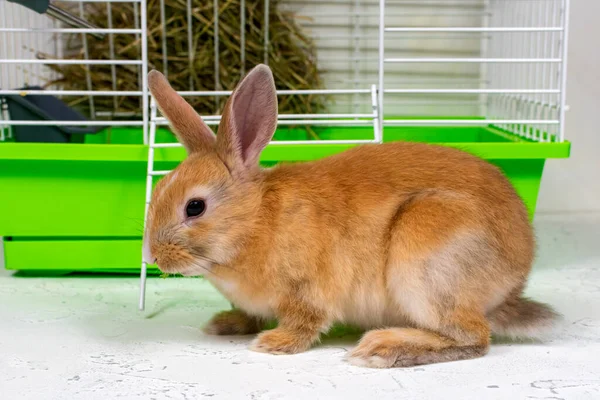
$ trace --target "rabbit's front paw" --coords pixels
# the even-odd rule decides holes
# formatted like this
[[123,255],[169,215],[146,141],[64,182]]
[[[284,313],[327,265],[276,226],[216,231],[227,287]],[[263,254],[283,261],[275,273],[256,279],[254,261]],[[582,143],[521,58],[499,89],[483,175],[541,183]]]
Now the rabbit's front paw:
[[240,310],[235,309],[216,314],[203,329],[205,333],[213,335],[245,335],[258,333],[261,329],[261,323],[257,318],[250,316]]
[[313,341],[313,337],[302,332],[301,332],[279,328],[278,328],[261,333],[252,343],[250,347],[251,350],[264,353],[277,354],[293,354],[302,352],[309,349]]

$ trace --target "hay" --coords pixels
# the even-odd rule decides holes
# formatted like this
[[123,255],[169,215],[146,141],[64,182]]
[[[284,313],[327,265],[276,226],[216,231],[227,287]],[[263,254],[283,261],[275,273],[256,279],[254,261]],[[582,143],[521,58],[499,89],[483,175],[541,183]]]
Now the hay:
[[[264,2],[260,0],[246,0],[245,65],[241,66],[240,9],[240,0],[219,0],[219,85],[216,85],[214,73],[214,39],[215,27],[213,1],[192,0],[192,13],[193,61],[189,61],[186,0],[165,0],[165,17],[168,79],[176,90],[232,90],[239,81],[242,74],[264,60]],[[278,89],[313,89],[322,87],[321,78],[317,69],[314,44],[310,38],[302,32],[293,14],[279,9],[279,0],[271,0],[269,16],[269,41],[268,62],[273,72]],[[119,66],[89,66],[92,90],[108,90],[131,91],[140,90],[141,78],[141,67],[135,65]],[[149,67],[165,72],[163,63],[162,36],[159,0],[148,0],[148,53]],[[141,106],[141,97],[131,96],[108,97],[95,96],[92,101],[96,116],[99,112],[113,113],[113,119],[121,113],[140,114]],[[280,113],[316,113],[325,111],[326,97],[321,95],[291,95],[279,97]],[[66,90],[89,90],[86,78],[86,65],[51,65],[53,69],[63,76],[59,79],[51,82],[46,86],[56,85]],[[114,58],[126,60],[140,59],[141,49],[140,39],[131,34],[114,34]],[[135,28],[134,3],[112,3],[112,28]],[[226,97],[189,97],[188,100],[201,115],[220,114]],[[111,60],[109,34],[102,41],[87,34],[89,59]],[[109,26],[106,4],[86,3],[84,7],[84,17],[91,23],[104,28]],[[64,59],[85,59],[83,44],[80,33],[68,36]],[[90,116],[90,104],[89,97],[66,98],[69,104]],[[73,8],[73,2],[60,4],[78,15],[78,7]],[[40,57],[56,58],[57,57],[40,53]],[[116,82],[112,77],[116,72]]]

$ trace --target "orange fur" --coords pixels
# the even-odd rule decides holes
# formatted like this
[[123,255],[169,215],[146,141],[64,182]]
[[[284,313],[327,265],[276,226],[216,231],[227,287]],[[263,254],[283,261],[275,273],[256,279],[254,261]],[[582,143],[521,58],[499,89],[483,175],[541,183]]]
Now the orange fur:
[[[158,183],[152,199],[144,241],[151,258],[156,258],[161,271],[191,275],[202,274],[241,311],[214,318],[206,329],[214,334],[249,333],[255,320],[277,318],[278,328],[259,334],[251,348],[270,353],[295,353],[306,350],[335,322],[348,323],[367,329],[387,329],[368,332],[348,358],[354,364],[375,367],[405,366],[471,358],[487,353],[491,328],[506,333],[513,327],[533,332],[555,319],[550,307],[520,299],[534,256],[534,238],[525,207],[509,182],[497,168],[472,155],[446,147],[403,142],[361,146],[321,160],[263,170],[255,167],[257,156],[273,134],[276,109],[272,109],[275,95],[269,70],[262,65],[251,71],[228,101],[213,149],[202,132],[195,145],[193,132],[175,131],[189,149],[196,149],[172,174]],[[194,196],[206,198],[207,210],[200,218],[189,220],[184,216],[185,203]],[[186,109],[171,116],[166,106],[166,118],[194,119],[198,116]],[[171,99],[163,95],[158,102]]]
[[215,335],[240,335],[255,334],[261,331],[263,324],[260,319],[250,316],[240,310],[235,309],[218,313],[212,318],[204,329],[205,333]]

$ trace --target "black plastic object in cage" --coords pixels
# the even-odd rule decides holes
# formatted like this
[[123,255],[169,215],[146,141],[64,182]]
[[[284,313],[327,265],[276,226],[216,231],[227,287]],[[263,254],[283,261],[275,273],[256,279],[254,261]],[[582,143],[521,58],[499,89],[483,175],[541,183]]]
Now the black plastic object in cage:
[[[29,94],[24,96],[18,95],[7,95],[3,96],[6,103],[11,120],[38,121],[88,121],[85,117],[56,97],[49,95],[33,95]],[[14,125],[12,129],[15,142],[49,142],[58,143],[83,142],[83,135],[90,134],[95,134],[109,126],[79,126],[35,125],[31,126],[25,125]],[[16,90],[43,90],[40,86],[24,87]]]

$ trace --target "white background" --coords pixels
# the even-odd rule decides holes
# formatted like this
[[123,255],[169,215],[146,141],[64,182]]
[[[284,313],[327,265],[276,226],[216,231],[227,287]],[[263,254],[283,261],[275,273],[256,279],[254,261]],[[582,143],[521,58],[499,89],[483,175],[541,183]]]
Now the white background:
[[596,19],[600,12],[600,2],[591,0],[571,0],[571,6],[567,93],[567,102],[570,107],[566,119],[566,136],[572,143],[572,154],[570,159],[549,161],[545,170],[538,205],[538,211],[564,211],[577,212],[593,210],[600,210],[600,131],[600,125],[594,120],[600,113],[600,48],[597,41],[600,36],[600,25]]

